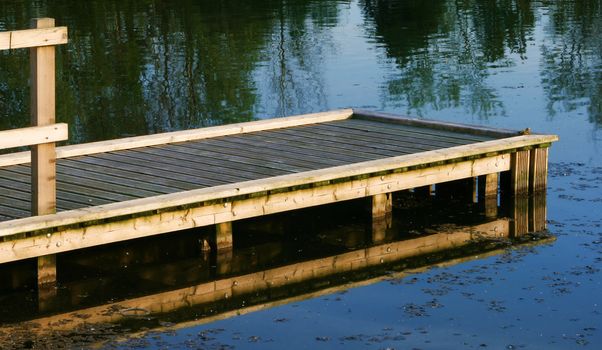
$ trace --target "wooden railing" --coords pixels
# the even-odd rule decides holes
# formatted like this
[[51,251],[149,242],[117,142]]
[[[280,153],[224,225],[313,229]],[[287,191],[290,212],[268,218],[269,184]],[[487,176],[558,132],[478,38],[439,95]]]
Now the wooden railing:
[[39,18],[32,20],[32,29],[4,32],[0,32],[0,50],[30,48],[31,86],[31,127],[4,131],[0,131],[0,149],[28,146],[32,146],[31,159],[31,175],[32,215],[39,215],[56,213],[56,159],[55,142],[69,139],[67,124],[55,124],[55,45],[66,44],[68,40],[68,32],[67,27],[55,27],[55,20],[51,18]]

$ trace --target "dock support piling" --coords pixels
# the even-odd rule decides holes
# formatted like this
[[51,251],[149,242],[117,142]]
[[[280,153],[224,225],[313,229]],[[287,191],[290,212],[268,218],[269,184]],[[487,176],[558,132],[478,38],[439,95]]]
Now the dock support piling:
[[231,249],[233,245],[232,228],[232,222],[226,222],[220,223],[215,226],[216,230],[216,234],[215,239],[216,247],[217,251],[225,249]]
[[529,184],[531,194],[537,192],[545,191],[547,186],[548,160],[548,148],[535,148],[530,151]]
[[512,153],[510,163],[510,193],[513,195],[517,195],[528,194],[529,190],[530,174],[529,176],[530,164],[530,150],[524,151],[519,151]]
[[377,243],[383,241],[386,237],[386,230],[391,227],[392,219],[392,193],[383,193],[372,196],[372,242]]
[[392,193],[381,193],[383,194],[372,195],[372,218],[381,218],[392,212]]

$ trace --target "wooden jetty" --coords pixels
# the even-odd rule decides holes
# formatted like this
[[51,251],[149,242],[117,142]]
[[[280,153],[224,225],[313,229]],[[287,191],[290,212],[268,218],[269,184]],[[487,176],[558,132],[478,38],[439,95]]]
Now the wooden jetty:
[[515,196],[546,190],[548,146],[559,138],[553,136],[401,117],[389,114],[349,109],[83,144],[55,147],[55,142],[67,139],[67,125],[55,123],[54,45],[67,43],[67,27],[55,27],[52,19],[34,20],[34,29],[0,33],[0,50],[30,47],[32,63],[32,128],[0,131],[0,149],[33,145],[32,151],[0,155],[0,264],[37,257],[40,283],[52,282],[55,277],[55,254],[78,249],[209,225],[216,226],[213,249],[227,249],[233,245],[232,221],[302,208],[367,197],[372,199],[372,215],[377,222],[392,210],[392,192],[435,185],[435,191],[444,191],[449,183],[459,185],[454,191],[472,191],[496,210],[498,191]]

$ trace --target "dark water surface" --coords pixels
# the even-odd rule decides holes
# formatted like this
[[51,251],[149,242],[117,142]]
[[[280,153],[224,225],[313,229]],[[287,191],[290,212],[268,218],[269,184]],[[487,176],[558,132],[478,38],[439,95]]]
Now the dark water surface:
[[[233,306],[154,318],[149,323],[60,334],[45,340],[77,347],[107,335],[124,335],[127,327],[143,338],[105,342],[104,347],[300,349],[310,348],[427,349],[474,348],[513,349],[602,348],[602,145],[602,0],[566,0],[544,1],[514,0],[480,1],[476,0],[240,1],[25,1],[9,0],[0,2],[0,31],[27,28],[30,17],[55,16],[57,24],[70,26],[70,44],[58,50],[57,119],[70,124],[71,144],[346,107],[358,107],[429,118],[559,134],[562,141],[552,146],[547,207],[548,229],[555,239],[531,246],[520,245],[496,255],[427,270],[405,278],[391,277],[304,300],[297,300],[208,323],[194,324],[193,320]],[[128,246],[92,252],[97,262],[114,261],[105,269],[82,263],[83,257],[73,254],[60,261],[70,273],[62,283],[82,286],[81,293],[71,295],[68,310],[167,290],[153,275],[174,276],[173,286],[184,287],[188,281],[173,271],[191,271],[189,276],[215,276],[209,266],[182,263],[194,253],[183,237],[172,264],[169,257],[147,272],[143,257],[127,260]],[[233,252],[251,259],[246,265],[259,269],[307,259],[336,255],[369,244],[352,232],[365,232],[362,216],[354,221],[334,213],[329,216],[309,214],[302,233],[296,233],[282,243],[274,228],[263,228],[260,235]],[[0,52],[0,130],[25,126],[29,123],[27,51]],[[8,325],[10,319],[36,319],[35,296],[5,292],[0,296],[1,322]],[[460,210],[440,212],[440,224],[474,225],[474,210]],[[12,346],[44,348],[48,343],[28,342],[26,333],[0,333],[0,338]],[[394,225],[390,240],[402,239],[413,232],[424,233],[426,224],[414,226]],[[124,262],[139,261],[148,277],[135,279]],[[476,249],[430,259],[434,262],[479,255]],[[384,270],[357,276],[357,280],[388,275]],[[274,241],[281,250],[256,248]],[[321,290],[315,286],[285,295]],[[161,326],[160,333],[138,333]],[[252,264],[253,251],[264,256]],[[151,240],[146,249],[162,243]],[[21,274],[27,287],[27,272]]]

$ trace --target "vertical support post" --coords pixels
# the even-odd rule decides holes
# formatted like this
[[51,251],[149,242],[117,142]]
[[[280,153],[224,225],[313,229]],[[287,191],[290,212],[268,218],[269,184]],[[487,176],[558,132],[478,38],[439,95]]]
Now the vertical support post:
[[391,227],[392,219],[392,193],[383,193],[372,196],[372,241],[375,243],[382,242],[386,237],[386,230]]
[[215,241],[217,250],[228,249],[232,248],[233,244],[232,231],[232,222],[226,222],[222,223],[216,224],[216,236]]
[[372,196],[372,218],[381,218],[392,212],[392,193],[383,193]]
[[497,216],[498,208],[497,204],[498,200],[498,185],[499,173],[486,174],[488,175],[479,176],[478,181],[478,196],[479,202],[483,204],[484,209],[486,217],[492,218]]
[[530,161],[530,151],[518,151],[511,154],[510,177],[511,186],[510,191],[511,195],[516,195],[527,194],[529,191],[529,183],[530,175],[529,177]]
[[[43,126],[55,123],[55,46],[50,46],[30,48],[31,89],[31,126]],[[31,191],[32,195],[31,208],[32,215],[39,215],[52,214],[56,212],[56,154],[54,142],[33,146],[31,152]],[[53,255],[38,258],[38,285],[47,284],[56,282],[56,259]],[[55,26],[55,21],[51,18],[32,19],[32,28],[50,28]]]
[[548,160],[548,148],[537,148],[530,151],[530,158],[529,181],[530,192],[532,193],[545,191],[547,186]]

